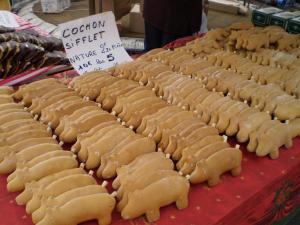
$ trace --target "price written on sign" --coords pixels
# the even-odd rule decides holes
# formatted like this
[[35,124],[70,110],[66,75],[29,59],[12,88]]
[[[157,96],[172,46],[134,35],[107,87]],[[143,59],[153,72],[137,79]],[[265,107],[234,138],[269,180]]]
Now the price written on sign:
[[103,13],[72,21],[59,25],[64,46],[68,57],[73,67],[77,70],[79,74],[83,74],[87,72],[106,69],[121,63],[132,61],[132,59],[125,50],[120,39],[115,21],[115,18],[112,12],[107,12]]

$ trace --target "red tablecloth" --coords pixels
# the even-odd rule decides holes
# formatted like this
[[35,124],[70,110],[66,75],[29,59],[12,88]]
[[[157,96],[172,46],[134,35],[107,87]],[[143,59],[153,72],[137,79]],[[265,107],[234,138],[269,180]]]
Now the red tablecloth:
[[[209,225],[213,224],[224,225],[242,224],[263,225],[269,224],[285,215],[295,207],[300,201],[300,138],[295,138],[292,149],[281,149],[279,160],[271,160],[267,157],[263,158],[259,158],[254,155],[244,151],[243,167],[243,171],[241,175],[237,177],[233,177],[230,175],[224,175],[222,183],[212,188],[208,188],[205,184],[192,185],[189,198],[189,208],[180,211],[173,205],[161,209],[161,219],[154,224],[160,225]],[[26,215],[24,207],[16,205],[14,199],[17,193],[8,193],[6,190],[6,176],[0,176],[0,225],[32,225],[31,217]],[[133,221],[125,221],[121,219],[118,213],[115,212],[112,225],[143,225],[147,224],[144,218],[140,218]],[[90,224],[97,224],[91,222]]]
[[[243,170],[241,175],[237,177],[233,177],[230,175],[224,175],[222,183],[213,188],[209,188],[204,184],[192,185],[189,197],[189,208],[180,211],[173,205],[161,209],[161,218],[153,225],[267,225],[281,218],[291,211],[294,207],[300,204],[300,138],[295,138],[293,147],[287,150],[283,148],[280,152],[280,158],[276,160],[272,160],[267,157],[259,158],[253,154],[246,151],[244,145],[240,146],[244,150],[243,165]],[[14,200],[17,194],[6,192],[6,176],[0,176],[0,225],[32,225],[31,217],[26,215],[24,206],[17,206]],[[114,213],[112,225],[146,225],[148,224],[143,217],[132,221],[125,221],[121,219],[118,213]],[[172,43],[166,47],[173,48],[183,45],[188,40],[190,40],[194,37],[188,37]],[[54,77],[61,78],[65,78],[67,83],[69,77],[73,77],[73,70],[68,73],[64,73],[58,74]],[[97,224],[93,222],[84,224]]]

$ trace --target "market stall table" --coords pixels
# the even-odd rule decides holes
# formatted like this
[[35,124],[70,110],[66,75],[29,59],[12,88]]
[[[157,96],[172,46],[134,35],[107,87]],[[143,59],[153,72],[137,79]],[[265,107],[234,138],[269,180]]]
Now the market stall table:
[[[237,224],[241,225],[246,224],[268,224],[281,218],[291,211],[294,207],[300,204],[300,150],[300,138],[295,138],[293,147],[287,150],[283,148],[280,152],[280,158],[276,160],[272,160],[267,157],[259,158],[253,154],[246,151],[244,144],[242,147],[244,154],[242,175],[235,177],[228,175],[224,175],[221,183],[213,188],[209,188],[204,184],[196,185],[192,185],[189,197],[189,208],[180,211],[173,205],[165,207],[161,210],[161,218],[154,224],[161,225],[190,225]],[[25,207],[16,205],[15,198],[18,193],[8,193],[6,189],[6,176],[0,175],[0,211],[2,216],[0,221],[0,225],[14,224],[15,225],[32,225],[31,218],[25,211]],[[133,221],[126,221],[121,219],[119,213],[114,213],[112,225],[141,225],[148,224],[144,218],[139,218]],[[96,222],[84,223],[87,224],[96,224]]]
[[[230,175],[224,175],[221,183],[214,187],[210,188],[204,184],[196,185],[192,185],[189,197],[189,208],[182,210],[177,210],[175,205],[168,206],[161,209],[161,218],[154,224],[161,225],[206,225],[221,224],[225,225],[237,224],[241,225],[245,224],[270,224],[286,215],[293,210],[296,206],[300,204],[300,179],[299,175],[300,169],[300,138],[295,138],[293,145],[290,149],[281,148],[280,157],[276,160],[272,160],[267,157],[259,158],[252,153],[248,153],[245,149],[245,145],[241,146],[244,154],[242,165],[243,170],[240,176],[234,177]],[[31,217],[27,215],[23,206],[17,206],[15,199],[18,193],[8,193],[6,189],[6,176],[0,176],[0,210],[2,217],[0,224],[4,224],[27,225],[32,224]],[[141,225],[150,224],[142,217],[132,221],[126,221],[121,218],[119,213],[114,213],[112,225]],[[174,45],[167,46],[173,48],[178,47],[178,42]],[[236,144],[233,138],[230,142],[233,146]],[[97,224],[94,222],[84,223],[87,224]],[[114,191],[110,188],[110,192]]]

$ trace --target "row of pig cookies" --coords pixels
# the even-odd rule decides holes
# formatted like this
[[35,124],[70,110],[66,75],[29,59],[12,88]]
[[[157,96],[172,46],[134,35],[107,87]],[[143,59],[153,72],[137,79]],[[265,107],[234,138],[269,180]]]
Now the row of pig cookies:
[[[139,203],[136,198],[134,193],[132,197],[126,196],[126,203],[124,199],[121,204],[123,205],[122,216],[125,219],[132,219],[151,211],[153,206],[159,213],[159,208],[177,200],[183,196],[186,198],[181,200],[185,203],[178,206],[179,209],[187,207],[187,197],[189,189],[189,181],[173,170],[174,165],[172,161],[162,153],[156,153],[160,156],[158,158],[155,152],[155,142],[141,135],[135,134],[132,130],[121,125],[115,119],[110,121],[103,121],[103,123],[95,124],[88,132],[78,133],[76,143],[71,147],[72,152],[78,153],[78,158],[84,162],[86,168],[96,168],[100,165],[97,172],[97,176],[110,178],[115,176],[117,171],[123,169],[122,165],[127,165],[137,158],[146,156],[149,161],[148,168],[155,166],[160,159],[163,164],[159,168],[162,174],[166,171],[166,177],[153,174],[136,185],[139,185],[136,191],[142,196],[145,200],[154,195],[158,189],[165,190],[164,198],[162,197],[155,199],[151,202],[145,202],[143,207],[137,208]],[[30,106],[30,101],[27,104],[28,109],[33,112],[37,113],[38,108],[41,114],[37,116],[45,123],[51,125],[58,137],[65,138],[58,133],[62,130],[62,126],[72,122],[81,117],[81,113],[85,114],[83,109],[92,109],[88,105],[68,115],[62,113],[71,113],[66,108],[62,111],[62,104],[52,107],[55,103],[51,104],[51,98],[45,98],[42,93],[31,100],[35,103],[35,107]],[[28,201],[28,190],[25,189],[25,193],[22,193],[17,200],[22,204],[27,203],[28,212],[32,213],[33,221],[36,222],[41,221],[40,223],[49,219],[49,218],[41,220],[41,216],[44,212],[44,208],[40,208],[36,209],[38,204],[35,199]],[[182,185],[186,185],[178,190],[176,196],[167,193],[170,191],[166,188],[169,182],[175,179],[167,177],[176,174],[177,180],[181,180]],[[41,83],[35,87],[36,83],[33,83],[28,86],[22,87],[16,95],[20,100],[26,100],[22,98],[30,92],[42,84]],[[57,124],[56,120],[46,120],[43,113],[50,112],[54,114],[60,111],[60,115],[56,114],[57,117],[63,117]],[[149,216],[149,220],[158,220],[159,214],[154,217]],[[107,84],[110,78],[117,79],[110,76],[105,75]],[[148,182],[151,177],[157,182],[154,184]],[[53,96],[60,95],[57,89],[52,94]],[[69,105],[65,97],[63,105]],[[145,170],[140,176],[147,177]],[[90,102],[85,98],[85,102]],[[107,113],[110,117],[115,117]],[[56,123],[58,127],[53,127]],[[135,149],[134,153],[131,149]],[[69,91],[73,92],[70,88]],[[52,193],[51,191],[46,193]]]
[[[208,43],[212,43],[211,46],[217,47],[217,46],[234,50],[239,49],[244,49],[252,51],[256,51],[262,48],[271,48],[276,49],[281,51],[294,52],[299,46],[300,42],[299,35],[287,33],[284,29],[278,26],[268,26],[264,28],[259,27],[255,27],[249,23],[239,23],[234,23],[228,27],[224,28],[219,28],[213,29],[206,33],[202,39]],[[203,40],[197,39],[190,44],[199,44]]]
[[[299,96],[299,85],[298,85],[300,77],[299,70],[285,70],[277,68],[271,68],[266,66],[262,66],[254,63],[247,59],[233,53],[223,52],[218,53],[209,55],[205,60],[198,59],[200,60],[198,61],[208,65],[215,66],[215,68],[223,68],[229,70],[235,77],[239,77],[244,80],[252,81],[256,83],[261,86],[266,86],[271,85],[274,87],[274,91],[276,90],[280,90],[288,96],[289,96],[289,101],[295,101],[296,106],[297,100]],[[203,61],[207,61],[206,63]],[[230,60],[227,59],[230,58]]]
[[[187,54],[182,55],[179,62],[177,58],[178,53],[170,51],[161,51],[157,54],[149,53],[147,60],[152,61],[157,61],[162,62],[181,74],[191,76],[202,83],[208,90],[221,92],[225,95],[232,96],[234,99],[246,102],[252,107],[258,108],[259,110],[267,112],[271,114],[276,118],[282,120],[292,120],[300,116],[299,103],[297,96],[299,74],[297,70],[291,70],[287,71],[277,68],[270,68],[253,63],[248,59],[231,52],[221,51],[211,54],[203,58],[199,57],[192,58]],[[157,62],[151,64],[157,66]]]
[[[252,62],[253,65],[260,66],[266,68],[273,69],[271,70],[281,69],[282,71],[291,72],[299,70],[299,58],[291,54],[284,52],[274,50],[270,49],[263,49],[261,50],[256,52],[246,51],[238,51],[234,52],[226,51],[217,51],[213,53],[201,56],[204,58],[210,55],[217,54],[221,52],[227,53],[229,57],[239,57],[239,63],[242,64],[244,60],[244,62]],[[229,58],[227,59],[228,63],[233,62],[233,59]],[[232,56],[235,55],[237,56]]]
[[[132,194],[128,195],[129,189],[126,189],[125,197],[121,198],[119,192],[117,196],[120,201],[117,205],[122,205],[122,217],[125,219],[133,219],[146,213],[148,221],[156,221],[159,217],[159,208],[178,200],[180,197],[184,197],[184,204],[178,205],[178,209],[187,208],[187,198],[189,190],[189,183],[187,179],[181,176],[173,170],[173,162],[161,153],[155,153],[155,142],[145,137],[136,134],[130,129],[126,128],[115,122],[107,122],[95,127],[88,132],[78,136],[77,141],[72,147],[72,151],[77,153],[80,160],[86,163],[86,168],[95,168],[100,165],[97,171],[97,177],[110,178],[115,176],[117,171],[122,171],[128,166],[135,163],[136,159],[143,163],[146,169],[139,169],[139,174],[143,179],[134,179],[139,181],[131,187]],[[178,187],[176,195],[169,194],[168,188],[171,181],[178,182]],[[163,195],[158,198],[149,198],[149,196],[154,196],[158,188]],[[140,196],[145,199],[143,206],[136,196]],[[158,173],[148,173],[150,168],[156,168]],[[104,79],[109,79],[109,76],[104,75]],[[152,209],[156,214],[151,216]],[[178,178],[171,178],[171,174],[176,177]],[[127,175],[123,177],[127,180]],[[134,178],[129,178],[132,182]],[[131,149],[135,149],[134,153]]]
[[[236,54],[232,52],[222,51],[217,51],[203,57],[197,56],[193,58],[187,53],[182,55],[180,58],[180,62],[169,57],[169,61],[165,59],[167,53],[161,52],[160,55],[155,56],[156,60],[166,63],[172,66],[173,69],[181,73],[188,75],[193,75],[197,79],[201,79],[206,72],[210,71],[212,72],[219,67],[230,70],[233,75],[236,74],[244,76],[244,79],[252,80],[260,85],[271,84],[275,84],[289,95],[298,98],[300,91],[300,87],[299,83],[300,77],[299,68],[287,69],[266,66],[261,64],[258,57],[253,57],[252,60],[247,57],[244,57],[240,54]],[[184,64],[189,64],[189,67],[184,67]],[[172,52],[167,54],[172,56]],[[177,62],[177,66],[172,65]],[[252,53],[253,56],[257,53]]]
[[117,123],[106,123],[95,127],[95,130],[91,130],[85,134],[79,136],[77,142],[73,145],[71,150],[77,154],[80,161],[85,163],[86,168],[93,169],[97,169],[97,176],[104,178],[112,178],[116,176],[116,170],[120,167],[129,163],[140,155],[146,154],[155,151],[156,147],[155,142],[144,136],[137,134],[131,130]]
[[[26,212],[32,215],[33,222],[40,225],[45,225],[58,224],[63,225],[76,224],[93,219],[98,220],[99,224],[109,224],[111,221],[111,214],[115,207],[115,194],[109,195],[105,187],[107,183],[105,181],[102,186],[97,184],[96,180],[82,168],[78,168],[78,162],[75,154],[69,151],[64,151],[54,138],[47,127],[32,118],[33,115],[25,111],[23,105],[13,102],[13,90],[3,86],[0,90],[1,95],[6,96],[5,101],[1,101],[0,108],[0,131],[3,142],[1,142],[1,158],[0,169],[1,173],[11,173],[7,179],[8,182],[7,189],[12,192],[19,191],[24,191],[17,196],[16,200],[19,205],[26,205]],[[82,210],[83,205],[91,209],[87,212]]]
[[[229,52],[218,52],[203,59],[199,58],[191,59],[189,55],[183,55],[180,59],[181,63],[180,64],[176,58],[177,52],[170,53],[171,51],[162,57],[161,50],[158,54],[154,54],[154,56],[149,53],[148,60],[158,61],[163,62],[174,70],[182,74],[192,76],[203,84],[204,87],[211,91],[219,91],[226,95],[233,96],[237,100],[243,101],[254,107],[267,112],[272,114],[275,118],[283,120],[291,120],[299,117],[298,101],[295,97],[288,94],[279,89],[282,86],[270,85],[261,85],[260,79],[266,78],[263,72],[264,71],[268,74],[266,70],[249,70],[247,71],[243,70],[243,63],[239,63],[239,56]],[[268,90],[272,90],[270,96],[262,94]],[[239,85],[250,88],[248,92],[243,88],[239,89]],[[285,84],[292,84],[292,80],[288,79]],[[209,80],[209,74],[213,74],[213,79]],[[223,75],[226,79],[222,79],[219,75]],[[229,56],[233,59],[228,63]],[[291,79],[295,78],[291,74]],[[239,92],[244,93],[239,96]],[[226,71],[229,67],[230,71]],[[267,96],[269,100],[265,100]],[[157,64],[157,62],[152,64],[153,65]],[[243,77],[239,75],[247,76]],[[274,111],[276,112],[274,116]]]
[[[206,170],[207,175],[196,181],[191,175],[191,182],[198,183],[208,180],[209,185],[216,185],[219,181],[220,175],[227,171],[232,171],[233,175],[238,175],[240,171],[241,156],[240,151],[231,148],[224,138],[218,135],[217,129],[212,127],[206,126],[191,113],[185,111],[176,106],[168,106],[166,102],[155,96],[150,88],[142,87],[137,87],[125,94],[117,96],[127,88],[126,85],[117,89],[113,89],[114,84],[101,89],[101,98],[103,102],[107,99],[115,99],[116,105],[110,109],[112,113],[122,119],[124,124],[135,130],[139,133],[149,137],[158,143],[159,149],[168,154],[171,154],[173,159],[179,160],[181,155],[181,151],[190,144],[194,144],[193,150],[199,150],[197,157],[193,158],[191,162],[185,164],[181,173],[186,175],[192,172],[196,167],[197,161],[201,161],[207,159],[207,165],[203,164],[197,171],[201,169]],[[225,167],[219,169],[217,173],[212,173],[213,169],[209,172],[211,166],[216,171],[217,160],[225,157],[234,159],[232,164],[228,163]],[[157,108],[154,113],[150,111],[157,106],[165,106],[161,109]],[[76,86],[77,81],[87,79],[86,77],[76,80],[73,85]],[[98,79],[108,79],[108,75],[103,75],[103,77]],[[141,120],[133,120],[130,118],[144,118]],[[125,84],[126,80],[119,80],[117,83],[121,82]],[[128,109],[129,102],[133,102]],[[150,106],[148,101],[153,102]],[[127,80],[128,84],[133,82]],[[136,121],[139,125],[137,126]]]
[[[249,151],[256,151],[256,155],[263,156],[270,154],[271,158],[277,158],[279,154],[278,148],[283,145],[287,147],[291,146],[291,139],[290,126],[286,124],[282,124],[277,120],[272,120],[270,115],[264,112],[260,112],[258,109],[249,107],[246,103],[234,100],[229,97],[224,97],[223,93],[207,90],[197,81],[193,80],[188,77],[176,74],[169,69],[162,73],[166,69],[165,65],[155,62],[151,63],[140,60],[138,61],[118,66],[114,69],[114,75],[133,80],[138,79],[139,72],[149,79],[146,85],[152,87],[156,94],[170,103],[181,106],[192,111],[202,119],[202,121],[217,128],[220,133],[226,132],[229,136],[237,135],[240,142],[247,142],[250,138],[251,148],[249,145]],[[273,134],[277,137],[275,142],[269,141],[274,138]],[[239,117],[239,115],[249,115],[244,117]],[[262,133],[266,129],[270,132]],[[261,134],[257,138],[256,132]],[[148,68],[144,65],[148,63]],[[275,131],[280,127],[280,131]]]
[[[97,175],[101,178],[113,178],[116,174],[116,169],[122,165],[127,164],[139,155],[155,151],[156,147],[155,142],[141,135],[136,134],[130,129],[124,127],[118,122],[116,117],[101,109],[95,102],[84,99],[75,92],[65,86],[61,89],[60,85],[50,85],[54,91],[51,91],[51,98],[48,98],[49,93],[35,92],[34,98],[30,99],[27,97],[31,90],[36,90],[35,86],[41,87],[41,84],[33,83],[22,88],[14,95],[27,105],[29,110],[41,114],[34,114],[44,123],[49,125],[54,132],[59,138],[61,144],[67,143],[74,144],[71,148],[73,152],[78,154],[80,160],[85,163],[86,169],[97,169]],[[59,96],[60,100],[52,103]],[[72,93],[72,96],[66,95],[66,93]],[[62,99],[62,92],[66,97]],[[114,78],[108,76],[104,78]]]
[[[241,151],[231,147],[227,142],[227,137],[223,137],[218,134],[218,130],[214,127],[205,125],[194,113],[186,111],[177,106],[171,106],[165,101],[156,96],[151,87],[137,86],[128,92],[128,86],[133,82],[129,80],[124,80],[109,76],[108,74],[103,74],[101,79],[99,74],[98,82],[89,82],[87,90],[100,89],[100,95],[96,99],[100,104],[104,103],[106,99],[112,100],[116,104],[109,109],[113,115],[117,115],[122,123],[139,133],[153,140],[157,143],[159,150],[171,155],[172,159],[177,161],[181,159],[182,155],[186,155],[177,166],[181,174],[188,175],[192,183],[198,183],[207,181],[210,186],[216,185],[220,180],[221,174],[230,171],[235,176],[241,173]],[[82,77],[77,78],[70,86],[88,98],[93,98],[89,93],[83,93],[80,87],[80,83],[87,85],[86,79],[89,80],[94,74],[92,73]],[[117,81],[109,85],[104,84],[107,80],[112,79]],[[117,89],[112,87],[116,84],[121,84],[125,85],[119,85]],[[224,165],[218,162],[226,159]]]
[[0,169],[1,173],[9,173],[13,172],[18,165],[22,169],[22,162],[24,158],[29,160],[33,157],[38,156],[40,148],[35,149],[31,150],[29,155],[20,153],[24,148],[31,147],[36,144],[45,144],[52,150],[56,149],[57,150],[61,149],[53,138],[51,132],[47,132],[47,127],[39,123],[33,119],[31,114],[25,111],[23,106],[14,102],[12,95],[14,91],[12,88],[6,87],[1,87],[1,93],[6,91],[6,94],[1,94],[1,103],[0,107],[1,111],[1,120],[0,118],[1,130],[0,128],[2,142],[1,140],[0,162]]
[[[195,55],[201,56],[212,53],[218,50],[226,49],[232,51],[236,51],[244,53],[245,51],[251,55],[257,55],[261,58],[263,57],[268,64],[272,66],[279,66],[284,68],[295,67],[299,66],[300,51],[296,44],[299,43],[299,35],[287,34],[282,28],[274,26],[270,26],[263,29],[261,28],[254,28],[253,26],[242,23],[236,23],[227,28],[219,28],[211,30],[205,34],[205,36],[201,38],[197,38],[196,40],[189,42],[185,46],[175,49],[175,51],[191,53]],[[272,49],[267,48],[262,48],[265,42],[275,45]],[[257,38],[250,38],[251,34]]]
[[228,45],[236,49],[246,49],[252,51],[256,51],[262,48],[271,48],[272,47],[281,51],[286,51],[288,52],[294,49],[299,47],[300,43],[300,39],[299,35],[295,34],[290,34],[285,31],[280,27],[274,26],[268,26],[264,28],[259,28],[255,27],[247,30],[233,31],[230,34],[228,38]]
[[209,31],[202,37],[189,42],[184,46],[180,47],[174,50],[181,52],[193,52],[194,54],[207,53],[211,53],[217,50],[221,49],[228,48],[228,44],[229,38],[232,34],[237,32],[241,32],[252,29],[255,30],[254,26],[250,23],[243,23],[237,22],[239,23],[235,23],[228,27],[224,28],[216,28]]
[[[233,52],[238,54],[248,59],[250,59],[255,63],[266,66],[271,66],[267,68],[273,69],[280,68],[284,70],[292,70],[299,69],[299,54],[295,51],[292,53],[285,52],[272,49],[261,49],[257,51],[237,50],[239,51],[228,51]],[[188,43],[187,45],[174,50],[175,52],[182,53],[187,53],[199,57],[206,57],[210,54],[216,53],[221,51],[224,49],[220,47],[212,48],[208,47],[205,40],[200,39],[199,43],[192,45]],[[145,55],[141,58],[146,57]],[[298,48],[294,50],[298,50]]]
[[[246,79],[250,79],[255,81],[259,84],[267,84],[272,83],[276,84],[289,95],[294,95],[294,97],[298,98],[299,93],[299,69],[288,70],[279,68],[272,68],[267,66],[263,66],[255,63],[247,58],[242,57],[241,55],[230,52],[221,51],[217,51],[213,54],[205,55],[205,57],[196,56],[194,60],[193,60],[192,56],[187,53],[181,55],[180,60],[176,59],[177,53],[170,51],[160,51],[159,54],[154,54],[155,56],[154,61],[159,61],[172,66],[173,70],[189,75],[194,74],[200,74],[215,69],[210,65],[220,66],[225,69],[231,70],[232,74],[235,72],[240,75],[244,75]],[[186,63],[192,65],[188,67],[182,66]],[[147,60],[152,60],[150,54]],[[208,61],[207,62],[203,62],[202,58]],[[199,71],[202,70],[207,70],[208,71]]]
[[[297,90],[293,88],[291,84],[296,81],[296,76],[290,75],[291,79],[287,79],[288,75],[284,78],[281,72],[282,80],[280,81],[279,76],[277,81],[280,82],[285,83],[286,88],[282,88],[275,80],[271,81],[273,75],[272,70],[269,74],[264,68],[254,67],[254,69],[243,70],[244,66],[239,64],[239,56],[232,53],[220,52],[216,54],[212,54],[205,59],[197,58],[193,61],[185,63],[183,65],[179,71],[185,75],[191,75],[205,86],[208,90],[212,91],[212,90],[221,92],[225,95],[229,95],[234,99],[246,102],[252,107],[258,108],[261,111],[268,112],[275,117],[281,120],[292,120],[300,116],[300,110],[299,112],[300,101],[290,94]],[[237,61],[232,60],[229,64],[227,58],[230,56]]]
[[[300,59],[299,61],[300,53],[299,46],[300,40],[299,35],[291,34],[286,33],[281,27],[273,26],[269,26],[263,29],[260,28],[253,28],[236,32],[232,32],[228,38],[227,46],[232,46],[226,49],[240,52],[244,54],[245,50],[248,57],[252,57],[253,60],[262,60],[263,63],[269,65],[273,67],[278,67],[286,69],[293,68],[299,68]],[[268,48],[266,45],[263,49],[263,43],[269,43],[272,47]],[[247,44],[251,41],[252,48],[247,48]],[[257,40],[253,39],[250,35],[256,35]],[[252,51],[254,47],[255,51]],[[256,33],[255,29],[258,31]]]
[[59,138],[62,144],[67,143],[71,144],[77,141],[77,135],[88,131],[95,126],[104,122],[116,121],[116,118],[102,110],[98,105],[93,102],[84,100],[76,93],[63,84],[56,80],[48,79],[41,81],[35,82],[25,86],[20,87],[14,96],[17,100],[21,101],[22,104],[43,123],[49,126]]
[[249,59],[251,59],[251,61],[264,66],[268,66],[272,68],[280,68],[287,71],[299,69],[300,65],[300,60],[298,56],[299,55],[289,53],[287,52],[270,49],[262,49],[260,50],[255,52],[251,51],[236,51],[236,53],[240,54],[240,55]]

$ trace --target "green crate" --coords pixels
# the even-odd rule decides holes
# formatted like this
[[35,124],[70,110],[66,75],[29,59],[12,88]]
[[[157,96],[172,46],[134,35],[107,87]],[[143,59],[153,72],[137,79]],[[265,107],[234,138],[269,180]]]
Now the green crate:
[[279,26],[285,29],[286,29],[287,25],[287,24],[289,20],[297,17],[296,13],[290,12],[280,12],[282,13],[278,13],[271,15],[270,24],[270,25],[274,25]]
[[296,34],[300,34],[300,17],[298,17],[293,19],[292,19],[288,21],[286,31],[287,29],[287,32]]
[[268,8],[256,9],[258,10],[253,10],[252,17],[252,23],[257,26],[265,26],[269,25],[270,21],[271,15],[277,13],[282,12],[282,10],[274,7],[266,7]]

